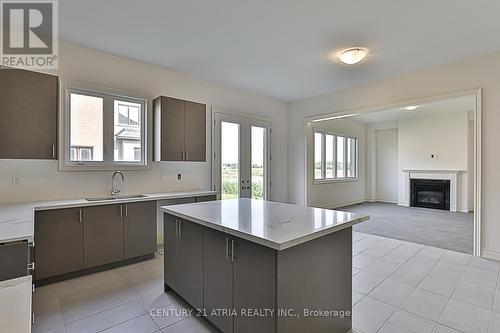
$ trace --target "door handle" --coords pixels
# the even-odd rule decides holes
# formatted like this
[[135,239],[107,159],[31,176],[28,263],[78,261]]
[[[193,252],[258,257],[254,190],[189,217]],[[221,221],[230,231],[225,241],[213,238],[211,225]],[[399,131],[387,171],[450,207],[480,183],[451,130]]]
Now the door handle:
[[235,243],[234,239],[231,239],[231,261],[233,262],[235,258],[234,251],[235,253]]
[[128,206],[129,205],[125,204],[125,217],[129,216],[128,215]]
[[186,155],[185,159],[188,160],[189,160],[189,151],[186,151],[185,154]]
[[178,231],[178,219],[176,219],[175,222],[175,232],[177,238],[179,234]]
[[178,237],[181,238],[182,227],[182,223],[179,219],[178,224],[179,225],[178,232]]
[[55,159],[56,157],[55,149],[55,145],[52,145],[52,158]]
[[120,217],[123,217],[123,205],[120,205]]
[[83,218],[82,217],[82,210],[80,207],[79,212],[79,223],[82,223]]
[[229,259],[229,238],[226,237],[225,242],[225,255],[226,259],[230,260]]

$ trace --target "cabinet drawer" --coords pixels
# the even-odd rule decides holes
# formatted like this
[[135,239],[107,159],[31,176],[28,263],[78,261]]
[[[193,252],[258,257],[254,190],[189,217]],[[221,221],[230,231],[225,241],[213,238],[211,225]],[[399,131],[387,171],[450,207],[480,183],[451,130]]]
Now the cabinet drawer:
[[1,265],[0,276],[0,281],[2,281],[24,276],[28,275],[27,274],[29,261],[29,247],[27,241],[19,241],[21,242],[16,242],[0,244],[0,261]]

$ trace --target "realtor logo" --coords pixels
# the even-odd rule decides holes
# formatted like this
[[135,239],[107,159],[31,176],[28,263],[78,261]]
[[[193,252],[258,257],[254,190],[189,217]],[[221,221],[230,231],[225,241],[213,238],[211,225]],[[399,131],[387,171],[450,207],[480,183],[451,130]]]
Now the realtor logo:
[[1,65],[10,67],[40,69],[57,69],[57,63],[58,40],[57,27],[57,0],[29,1],[1,0],[1,17],[2,21],[1,28]]

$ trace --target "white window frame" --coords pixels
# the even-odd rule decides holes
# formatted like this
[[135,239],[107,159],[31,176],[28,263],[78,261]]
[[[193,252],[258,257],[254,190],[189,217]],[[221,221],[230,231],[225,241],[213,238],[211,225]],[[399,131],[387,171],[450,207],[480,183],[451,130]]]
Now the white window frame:
[[[313,184],[335,183],[344,182],[354,182],[358,181],[359,174],[358,170],[359,160],[359,140],[357,137],[318,129],[313,129],[313,147],[312,172]],[[332,135],[334,140],[333,149],[333,164],[334,168],[333,173],[334,174],[333,178],[326,178],[326,135]],[[345,137],[344,144],[345,177],[337,177],[337,137]],[[355,139],[354,168],[354,177],[347,177],[347,153],[348,139]],[[316,144],[316,133],[321,134],[322,145],[321,154],[321,178],[315,178]]]
[[[60,116],[60,128],[59,133],[62,138],[59,151],[63,153],[59,161],[59,170],[65,171],[114,170],[118,169],[125,170],[143,170],[151,168],[148,158],[148,151],[149,147],[147,139],[148,135],[147,127],[148,122],[147,111],[148,102],[146,98],[136,96],[126,93],[119,93],[112,91],[100,89],[95,89],[84,86],[74,85],[68,85],[64,87],[62,92],[63,98],[61,102],[62,106]],[[103,161],[70,161],[70,132],[71,128],[70,123],[70,94],[75,93],[103,98]],[[123,161],[114,161],[114,100],[140,104],[141,106],[140,120],[141,136],[141,162]]]

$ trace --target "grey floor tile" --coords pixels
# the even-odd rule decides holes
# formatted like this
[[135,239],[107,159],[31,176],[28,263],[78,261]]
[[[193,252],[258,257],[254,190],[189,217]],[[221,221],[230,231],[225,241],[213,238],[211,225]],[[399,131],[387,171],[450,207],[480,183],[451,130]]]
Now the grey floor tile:
[[437,324],[433,332],[434,333],[461,333],[461,332],[452,328],[445,326],[441,324]]
[[394,312],[396,308],[392,306],[369,297],[365,297],[353,307],[353,328],[359,330],[364,333],[376,333]]
[[490,317],[490,311],[483,308],[460,301],[451,299],[445,309],[439,321],[443,325],[453,328],[465,333],[486,333],[488,329]]
[[413,291],[414,287],[410,285],[400,282],[393,280],[389,278],[384,281],[379,285],[371,292],[367,295],[376,299],[390,304],[395,306],[399,306],[410,294]]
[[463,265],[440,261],[433,267],[429,273],[430,277],[441,279],[445,279],[451,282],[458,282],[462,277],[467,267],[466,265]]
[[469,266],[493,271],[494,272],[499,272],[500,270],[500,264],[499,262],[483,258],[477,257],[472,257],[470,263],[469,261]]
[[353,306],[357,303],[364,297],[365,297],[365,295],[360,293],[353,290],[352,293],[352,304]]
[[445,255],[446,251],[446,250],[434,247],[429,246],[425,246],[425,247],[421,249],[422,250],[418,252],[419,255],[423,255],[431,258],[440,259]]
[[361,271],[352,278],[352,289],[363,294],[368,294],[386,278],[365,271]]
[[380,259],[371,264],[367,267],[366,267],[365,271],[381,276],[388,277],[398,269],[402,266],[393,262],[387,261],[383,259]]
[[186,318],[190,317],[193,313],[183,301],[179,299],[174,295],[165,294],[158,298],[148,305],[146,306],[147,312],[152,318],[158,326],[162,329]]
[[428,272],[429,271],[425,269],[417,268],[403,266],[395,271],[390,277],[394,280],[406,283],[411,285],[416,286],[424,279]]
[[402,241],[395,239],[389,238],[387,238],[385,239],[378,244],[384,246],[394,249],[398,247],[403,244],[403,241]]
[[456,299],[475,305],[482,307],[488,310],[492,310],[495,293],[495,289],[490,288],[473,283],[461,281],[458,285],[452,297],[452,298]]
[[206,323],[203,319],[194,317],[190,317],[165,328],[162,332],[165,333],[216,333],[217,331]]
[[489,270],[468,266],[463,275],[463,280],[479,284],[488,287],[492,288],[496,288],[498,275],[498,272],[494,272]]
[[490,321],[488,331],[488,333],[500,333],[500,314],[498,313],[492,313],[490,317]]
[[472,257],[470,254],[468,254],[452,251],[447,251],[442,260],[445,261],[457,264],[466,265],[468,264]]
[[352,263],[353,267],[359,269],[363,269],[365,268],[380,258],[381,256],[375,254],[369,253],[367,249],[366,251],[363,252],[357,255],[352,258]]
[[500,313],[500,290],[496,290],[495,293],[494,303],[493,310],[495,312]]
[[132,301],[132,302],[89,316],[66,324],[66,333],[93,333],[101,331],[122,323],[145,314],[146,313],[142,305],[137,301]]
[[452,280],[451,281],[443,277],[438,277],[440,278],[432,277],[429,273],[422,281],[418,286],[419,288],[441,295],[447,297],[451,297],[457,286],[459,282]]
[[403,303],[401,306],[402,309],[415,314],[436,322],[445,308],[447,304],[449,299],[443,296],[439,295],[417,288],[412,293]]
[[44,333],[52,330],[59,331],[62,329],[64,332],[64,322],[62,312],[58,302],[54,304],[39,305],[40,303],[34,306],[33,311],[35,314],[35,323],[32,327],[32,333]]
[[64,319],[66,323],[74,321],[112,308],[130,302],[136,298],[130,293],[123,281],[116,281],[108,284],[77,291],[77,292],[68,294],[61,297],[61,306]]
[[358,269],[357,269],[353,267],[352,270],[352,276],[353,276],[360,272],[362,270]]
[[380,330],[379,333],[432,333],[435,323],[429,320],[403,310],[398,309],[389,319]]
[[404,243],[392,251],[387,254],[384,258],[384,260],[394,262],[400,264],[404,264],[423,248],[423,245],[414,244],[406,242]]
[[386,246],[385,246],[380,243],[377,244],[368,248],[365,252],[367,252],[374,255],[379,257],[380,258],[384,256],[393,250],[393,248]]
[[150,317],[149,315],[143,315],[120,324],[103,331],[101,333],[153,333],[158,331],[159,327],[155,323]]

